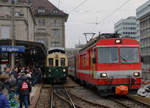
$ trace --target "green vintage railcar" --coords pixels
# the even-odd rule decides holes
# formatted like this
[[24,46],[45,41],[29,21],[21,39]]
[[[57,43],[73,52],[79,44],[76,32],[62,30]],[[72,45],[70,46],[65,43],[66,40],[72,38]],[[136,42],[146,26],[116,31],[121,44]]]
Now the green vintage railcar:
[[62,49],[51,49],[53,50],[49,50],[48,53],[46,61],[46,71],[45,75],[46,79],[46,82],[51,83],[63,83],[67,80],[68,72],[68,60],[67,55],[66,55],[64,50]]

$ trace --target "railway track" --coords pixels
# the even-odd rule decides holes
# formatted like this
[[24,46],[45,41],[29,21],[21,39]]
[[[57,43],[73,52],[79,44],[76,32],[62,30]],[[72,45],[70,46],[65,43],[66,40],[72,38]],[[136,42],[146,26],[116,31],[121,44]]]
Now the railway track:
[[126,108],[150,108],[150,106],[144,104],[135,100],[131,99],[127,98],[129,97],[123,96],[125,97],[111,97],[110,100],[119,104],[123,107]]
[[[71,86],[61,85],[52,85],[54,86],[47,85],[43,85],[41,90],[40,95],[35,108],[150,108],[150,106],[148,106],[133,99],[131,99],[125,96],[123,97],[110,97],[106,98],[100,97],[95,97],[93,93],[91,95],[86,89],[84,92],[84,88],[76,87],[76,85],[73,89],[71,84]],[[75,90],[76,88],[78,92],[76,93],[71,90]],[[94,101],[92,100],[99,100],[102,102]],[[80,89],[77,89],[78,88]],[[91,98],[88,98],[89,97]]]
[[[102,105],[94,103],[91,102],[83,99],[69,92],[69,90],[65,87],[59,86],[61,87],[57,86],[58,87],[53,86],[53,90],[51,92],[51,100],[50,104],[51,102],[51,107],[49,108],[54,108],[54,107],[56,108],[60,107],[60,103],[63,103],[63,107],[67,108],[71,108],[69,107],[74,108],[109,108],[109,107]],[[65,101],[65,105],[64,103]]]
[[[60,105],[62,102],[63,100],[63,106],[66,107],[66,108],[69,107],[73,108],[77,108],[80,106],[76,105],[75,104],[72,99],[68,91],[65,87],[61,85],[62,86],[54,86],[52,87],[51,96],[51,100],[50,104],[51,102],[50,108],[52,108],[56,107],[57,108],[59,105],[60,107]],[[64,105],[64,101],[66,103],[65,106]],[[59,98],[59,102],[58,100]],[[61,99],[61,103],[60,101]]]

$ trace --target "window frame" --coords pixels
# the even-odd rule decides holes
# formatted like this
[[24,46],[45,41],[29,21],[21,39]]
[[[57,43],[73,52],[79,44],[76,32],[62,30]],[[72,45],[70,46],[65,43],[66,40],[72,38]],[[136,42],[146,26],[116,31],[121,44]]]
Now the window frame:
[[[48,62],[49,66],[54,66],[54,58],[50,58],[49,57]],[[52,60],[52,64],[50,64],[50,59]]]
[[[107,46],[109,47],[97,47],[97,63],[100,64],[119,64],[120,62],[120,56],[119,58],[120,54],[119,55],[120,51],[119,53],[119,47],[111,47]],[[101,57],[99,55],[99,48],[116,48],[117,50],[118,57],[117,58],[117,62],[115,63],[102,63],[100,62],[101,58],[100,60]],[[100,57],[100,58],[99,59],[99,57]]]
[[[62,57],[64,58],[60,58],[60,65],[62,66],[66,66],[66,58]],[[62,63],[62,61],[63,59],[64,61],[63,62],[65,63]],[[62,65],[63,64],[65,65]]]
[[[119,53],[120,63],[123,64],[129,64],[136,63],[140,63],[140,48],[138,47],[129,47],[123,46],[125,47],[120,47],[119,49]],[[121,48],[137,48],[138,50],[138,62],[124,62],[126,63],[121,62]]]

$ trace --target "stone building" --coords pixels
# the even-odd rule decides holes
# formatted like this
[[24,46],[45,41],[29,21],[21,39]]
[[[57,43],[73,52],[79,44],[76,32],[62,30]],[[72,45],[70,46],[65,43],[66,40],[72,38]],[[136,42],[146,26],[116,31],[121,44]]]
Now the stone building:
[[140,38],[141,50],[141,54],[143,58],[143,64],[142,68],[145,70],[146,70],[150,69],[150,0],[148,1],[136,9],[137,20],[139,21],[140,25]]
[[36,21],[36,22],[35,37],[36,41],[44,43],[47,48],[50,49],[52,47],[60,47],[65,48],[65,23],[67,20],[68,16],[69,15],[65,13],[57,8],[51,3],[47,0],[30,0],[31,3],[34,9],[34,14]]
[[[34,35],[35,29],[35,21],[33,12],[31,4],[28,3],[28,0],[27,0],[23,2],[22,1],[18,2],[18,0],[15,0],[15,8],[14,12],[15,20],[14,29],[15,39],[17,40],[30,41],[34,41],[35,39]],[[12,7],[11,0],[1,0],[0,3],[0,39],[11,39],[11,21],[12,11]]]
[[33,41],[40,42],[44,44],[49,49],[52,47],[61,47],[65,48],[65,23],[67,20],[68,16],[69,15],[65,13],[57,8],[47,0],[0,0],[0,39],[11,39],[11,14],[12,12],[11,1],[15,1],[15,34],[16,40]]

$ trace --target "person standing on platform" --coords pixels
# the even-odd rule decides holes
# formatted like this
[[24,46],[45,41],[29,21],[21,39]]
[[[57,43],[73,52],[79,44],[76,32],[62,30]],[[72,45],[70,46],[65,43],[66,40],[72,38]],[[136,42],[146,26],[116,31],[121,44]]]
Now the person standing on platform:
[[17,101],[16,86],[16,80],[13,74],[10,74],[10,77],[8,81],[9,85],[9,100],[10,108],[19,108],[19,103]]
[[21,75],[19,79],[18,80],[17,86],[17,90],[19,94],[20,106],[20,108],[22,108],[24,102],[25,108],[28,108],[29,103],[29,99],[28,101],[31,90],[31,86],[30,82],[27,78],[24,72],[21,72]]
[[8,98],[7,100],[7,96],[6,98],[2,93],[3,88],[4,90],[4,86],[2,82],[0,80],[0,108],[10,108]]
[[3,81],[4,85],[4,89],[3,92],[6,97],[9,98],[8,93],[9,85],[8,81],[10,77],[11,69],[10,67],[5,67],[4,69],[4,73],[3,71],[1,75],[6,77],[5,78]]
[[18,70],[19,72],[18,67],[14,67],[16,68],[10,73],[14,75],[15,79],[17,79],[18,75]]

